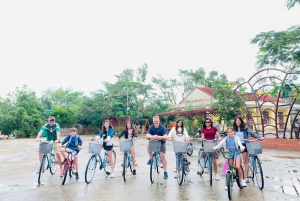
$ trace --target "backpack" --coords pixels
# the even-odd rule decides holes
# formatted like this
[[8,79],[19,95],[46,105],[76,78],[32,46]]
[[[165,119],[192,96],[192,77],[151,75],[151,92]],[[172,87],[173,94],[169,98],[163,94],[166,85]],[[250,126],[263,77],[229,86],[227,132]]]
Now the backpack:
[[[78,145],[78,139],[79,137],[76,133],[75,140],[75,147],[79,146]],[[72,140],[72,135],[70,134],[69,140],[67,146],[68,147]]]

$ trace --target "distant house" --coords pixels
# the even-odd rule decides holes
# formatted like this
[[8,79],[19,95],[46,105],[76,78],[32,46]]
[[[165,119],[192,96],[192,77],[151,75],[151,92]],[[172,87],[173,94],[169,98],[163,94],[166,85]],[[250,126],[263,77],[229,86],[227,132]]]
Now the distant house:
[[[277,103],[277,98],[273,97],[268,97],[264,99],[262,97],[258,100],[256,100],[256,95],[252,93],[246,93],[246,100],[243,100],[250,112],[246,116],[248,121],[248,125],[253,129],[258,131],[262,129],[262,123],[264,126],[265,130],[275,130],[275,122],[277,122],[277,129],[283,129],[285,124],[287,124],[287,129],[291,129],[291,124],[286,122],[290,122],[291,120],[290,116],[288,116],[291,105],[287,103],[280,99],[279,99],[277,112],[275,107],[277,106],[273,103]],[[215,123],[216,121],[217,123],[218,117],[213,107],[211,109],[212,103],[217,102],[213,95],[213,89],[204,87],[195,87],[182,101],[175,105],[170,106],[171,111],[169,114],[183,113],[184,110],[185,112],[189,106],[199,111],[207,111],[207,115],[211,117]],[[293,105],[293,110],[300,110],[300,105]],[[210,111],[214,111],[214,115],[210,115]],[[275,111],[277,114],[277,120],[275,120]]]

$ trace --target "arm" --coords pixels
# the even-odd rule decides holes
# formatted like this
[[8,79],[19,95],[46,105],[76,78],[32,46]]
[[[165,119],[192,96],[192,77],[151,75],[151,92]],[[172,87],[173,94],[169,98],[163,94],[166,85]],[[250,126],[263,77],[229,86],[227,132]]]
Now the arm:
[[80,149],[82,148],[82,141],[80,137],[78,137],[78,147],[77,145],[78,149]]
[[235,140],[240,148],[241,151],[244,151],[245,148],[242,144],[239,137],[235,136]]
[[190,138],[186,129],[185,128],[183,133],[185,137],[186,142],[187,142],[191,139]]
[[70,135],[69,135],[62,141],[62,145],[63,145],[67,142],[69,141]]
[[133,128],[132,133],[133,138],[137,138],[137,135],[134,129]]
[[245,129],[248,135],[249,135],[259,140],[261,140],[261,139],[260,135],[257,134],[252,130],[248,127],[245,128]]
[[168,137],[169,141],[170,140],[173,138],[174,139],[175,130],[174,126],[170,131],[167,137]]
[[40,137],[44,131],[44,129],[45,131],[44,126],[39,132],[36,138],[36,142],[37,140],[39,142],[40,140],[41,142]]
[[119,139],[125,134],[125,130],[123,130],[118,137]]
[[226,138],[224,138],[220,143],[213,148],[214,150],[218,149],[224,145],[225,143],[226,145]]
[[216,131],[216,134],[219,140],[223,140],[222,139],[218,131]]
[[56,123],[57,126],[56,129],[57,140],[54,142],[58,143],[60,140],[60,136],[61,132],[60,134],[60,128],[58,124]]
[[108,133],[107,140],[109,141],[113,138],[114,134],[114,130],[115,129],[111,128],[109,130],[108,128]]

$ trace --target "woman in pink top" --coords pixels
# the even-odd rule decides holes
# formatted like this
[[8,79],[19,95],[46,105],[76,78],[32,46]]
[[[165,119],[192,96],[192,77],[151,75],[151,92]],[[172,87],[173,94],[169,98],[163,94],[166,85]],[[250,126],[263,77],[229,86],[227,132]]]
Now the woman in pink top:
[[[206,118],[203,125],[202,134],[202,141],[203,139],[208,140],[212,140],[216,139],[216,135],[217,136],[219,140],[223,140],[222,139],[219,134],[217,128],[213,126],[213,123],[211,119],[210,118]],[[214,152],[214,171],[215,175],[214,180],[215,178],[218,182],[219,178],[217,172],[217,165],[218,153],[216,152]],[[204,154],[204,158],[206,156],[205,152]]]

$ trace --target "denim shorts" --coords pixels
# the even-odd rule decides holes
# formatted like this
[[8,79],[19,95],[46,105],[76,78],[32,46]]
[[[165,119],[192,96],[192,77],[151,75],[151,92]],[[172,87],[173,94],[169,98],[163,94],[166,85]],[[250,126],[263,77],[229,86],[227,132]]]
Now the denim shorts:
[[238,158],[236,157],[241,157],[241,153],[238,151],[234,151],[236,150],[230,151],[229,149],[228,158],[233,158],[233,151],[234,153],[234,159]]

